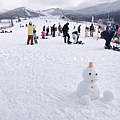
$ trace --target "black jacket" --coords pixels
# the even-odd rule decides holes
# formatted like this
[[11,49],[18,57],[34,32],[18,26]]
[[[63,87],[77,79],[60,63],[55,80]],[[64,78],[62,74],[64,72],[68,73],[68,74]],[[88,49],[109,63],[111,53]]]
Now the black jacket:
[[106,40],[111,40],[113,37],[115,33],[114,31],[110,30],[106,30],[102,32],[101,33],[101,38],[104,38]]
[[68,27],[69,23],[66,23],[63,27],[62,29],[63,33],[68,33],[69,28]]

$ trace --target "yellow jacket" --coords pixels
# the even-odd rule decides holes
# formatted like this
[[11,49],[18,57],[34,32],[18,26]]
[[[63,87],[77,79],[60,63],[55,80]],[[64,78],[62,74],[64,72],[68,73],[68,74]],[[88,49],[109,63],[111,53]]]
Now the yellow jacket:
[[28,25],[28,35],[33,35],[33,29],[37,28],[36,27],[35,25]]

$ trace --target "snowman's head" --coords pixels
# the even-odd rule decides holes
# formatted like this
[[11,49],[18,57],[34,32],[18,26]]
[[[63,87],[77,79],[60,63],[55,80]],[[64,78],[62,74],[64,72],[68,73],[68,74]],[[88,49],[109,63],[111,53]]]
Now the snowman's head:
[[98,79],[98,75],[94,68],[93,67],[93,63],[91,61],[89,64],[89,67],[84,70],[83,73],[83,77],[84,81],[91,83],[95,83]]

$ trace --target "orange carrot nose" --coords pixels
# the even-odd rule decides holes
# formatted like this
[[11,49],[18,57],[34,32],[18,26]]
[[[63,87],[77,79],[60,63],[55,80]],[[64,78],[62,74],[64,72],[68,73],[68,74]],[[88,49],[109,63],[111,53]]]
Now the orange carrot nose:
[[91,80],[91,82],[94,82],[94,80]]
[[93,68],[93,62],[89,62],[89,68]]

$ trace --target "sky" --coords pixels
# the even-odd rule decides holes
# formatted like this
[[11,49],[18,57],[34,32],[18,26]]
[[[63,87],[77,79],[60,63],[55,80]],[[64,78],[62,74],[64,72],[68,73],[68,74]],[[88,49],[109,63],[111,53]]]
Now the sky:
[[68,9],[79,9],[91,6],[97,4],[105,2],[110,2],[115,1],[117,0],[94,0],[94,2],[91,2],[91,0],[4,0],[6,1],[0,0],[0,9],[11,9],[19,7],[23,7],[23,6],[31,9],[38,10],[43,10],[51,8],[55,8]]

